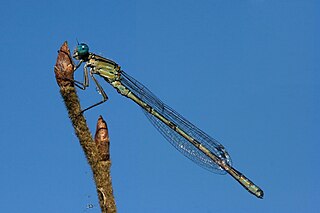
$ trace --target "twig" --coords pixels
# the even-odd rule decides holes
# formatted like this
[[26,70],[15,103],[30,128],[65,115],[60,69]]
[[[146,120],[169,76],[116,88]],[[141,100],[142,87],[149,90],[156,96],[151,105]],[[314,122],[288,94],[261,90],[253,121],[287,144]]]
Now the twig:
[[76,134],[84,151],[89,164],[93,172],[94,178],[96,185],[100,205],[102,213],[111,213],[116,212],[116,208],[111,181],[110,170],[111,163],[109,153],[109,140],[107,126],[101,115],[98,120],[95,140],[92,139],[92,136],[86,123],[85,117],[81,113],[81,108],[78,96],[77,96],[73,81],[74,65],[70,55],[70,51],[66,41],[59,50],[56,64],[54,70],[57,82],[60,88],[60,92],[63,99]]

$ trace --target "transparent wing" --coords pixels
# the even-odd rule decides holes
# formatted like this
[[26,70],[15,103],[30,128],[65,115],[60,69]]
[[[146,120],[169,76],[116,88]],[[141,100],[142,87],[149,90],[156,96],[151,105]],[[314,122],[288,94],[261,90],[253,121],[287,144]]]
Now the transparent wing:
[[[150,106],[167,119],[174,123],[177,126],[196,140],[226,163],[231,165],[231,159],[229,155],[223,146],[217,141],[192,124],[182,116],[171,108],[158,99],[155,95],[139,82],[129,75],[123,71],[121,71],[121,83],[144,102]],[[215,173],[221,174],[225,174],[225,171],[220,167],[210,158],[194,146],[187,140],[179,134],[165,124],[157,118],[143,109],[144,114],[162,135],[178,150],[184,155],[202,167],[206,169]]]

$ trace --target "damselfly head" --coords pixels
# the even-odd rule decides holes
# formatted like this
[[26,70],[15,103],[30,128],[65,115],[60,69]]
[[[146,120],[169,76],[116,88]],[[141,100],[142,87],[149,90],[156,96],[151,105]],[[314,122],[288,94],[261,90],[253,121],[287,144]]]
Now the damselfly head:
[[75,58],[77,60],[81,60],[81,59],[85,61],[86,61],[89,55],[89,49],[88,45],[84,43],[80,43],[80,45],[79,43],[74,51],[73,58]]

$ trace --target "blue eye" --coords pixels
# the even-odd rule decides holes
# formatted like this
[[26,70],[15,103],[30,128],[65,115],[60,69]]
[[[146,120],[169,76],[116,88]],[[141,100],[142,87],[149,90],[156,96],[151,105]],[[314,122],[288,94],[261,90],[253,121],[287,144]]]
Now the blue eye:
[[88,45],[87,45],[83,43],[82,43],[78,45],[77,48],[78,55],[81,57],[82,56],[87,56],[89,52],[89,48]]
[[89,52],[89,48],[87,44],[83,43],[78,44],[75,50],[74,49],[73,58],[75,58],[77,60],[88,61],[88,58],[90,54]]

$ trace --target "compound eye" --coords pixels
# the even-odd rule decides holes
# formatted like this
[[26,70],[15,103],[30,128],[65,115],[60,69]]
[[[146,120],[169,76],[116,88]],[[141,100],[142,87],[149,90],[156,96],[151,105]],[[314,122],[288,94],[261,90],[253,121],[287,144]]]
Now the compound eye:
[[88,45],[87,45],[83,43],[82,43],[78,45],[77,50],[79,56],[82,57],[86,57],[89,53],[89,49]]

